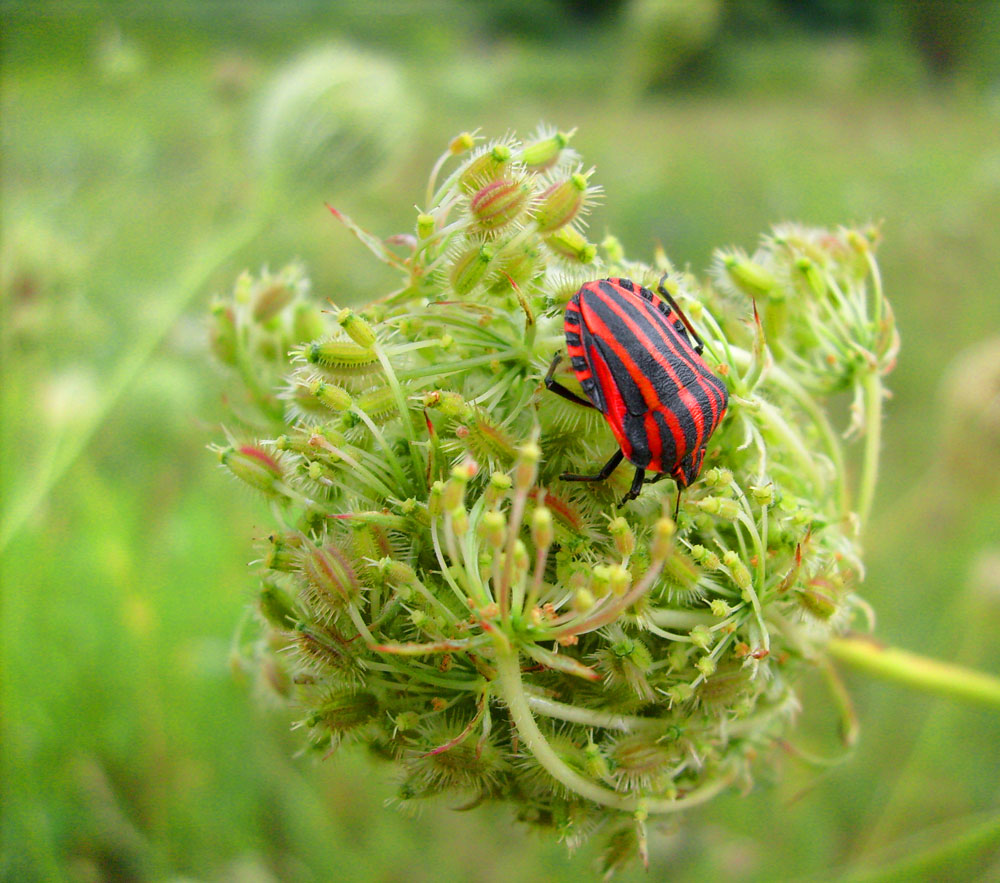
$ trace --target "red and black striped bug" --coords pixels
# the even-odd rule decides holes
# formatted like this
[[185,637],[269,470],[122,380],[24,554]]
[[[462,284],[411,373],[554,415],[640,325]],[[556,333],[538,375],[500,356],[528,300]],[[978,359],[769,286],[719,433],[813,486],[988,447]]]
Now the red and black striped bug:
[[[600,411],[606,418],[620,448],[596,475],[562,474],[563,481],[601,481],[607,479],[624,458],[636,466],[635,478],[621,505],[637,497],[644,483],[672,477],[678,485],[677,508],[681,491],[697,478],[703,463],[707,442],[723,417],[729,400],[725,385],[702,361],[703,342],[660,280],[661,301],[651,291],[627,279],[613,278],[585,283],[570,300],[565,310],[565,335],[571,366],[587,398],[580,397],[553,379],[562,355],[557,353],[545,377],[545,387],[571,401]],[[656,473],[652,479],[645,479],[646,471]]]

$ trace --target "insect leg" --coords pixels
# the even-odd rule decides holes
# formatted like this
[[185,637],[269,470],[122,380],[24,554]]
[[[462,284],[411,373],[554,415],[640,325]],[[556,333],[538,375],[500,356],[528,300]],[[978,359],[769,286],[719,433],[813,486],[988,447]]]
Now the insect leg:
[[562,353],[557,353],[552,362],[544,379],[544,384],[547,389],[574,403],[591,408],[595,407],[591,402],[583,398],[571,391],[554,379],[555,372],[562,358]]
[[591,482],[602,481],[607,479],[624,458],[624,453],[620,450],[614,454],[596,475],[587,476],[578,474],[566,473],[560,475],[560,479],[564,481],[582,481]]
[[663,283],[668,274],[664,273],[660,280],[657,291],[667,302],[670,306],[678,315],[695,340],[696,344],[694,348],[696,353],[702,355],[704,345],[702,340],[693,326],[672,296],[666,289]]
[[620,502],[619,507],[636,498],[640,493],[644,481],[645,471],[642,467],[637,467],[635,475],[630,489]]

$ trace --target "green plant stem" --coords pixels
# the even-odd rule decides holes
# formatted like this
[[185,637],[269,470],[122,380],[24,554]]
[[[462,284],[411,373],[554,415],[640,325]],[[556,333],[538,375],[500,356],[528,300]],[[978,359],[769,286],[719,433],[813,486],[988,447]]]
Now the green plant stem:
[[53,449],[48,459],[26,492],[3,513],[3,521],[0,527],[0,555],[34,512],[86,448],[100,427],[123,397],[144,366],[153,355],[190,303],[202,290],[214,271],[226,260],[247,244],[263,229],[266,212],[250,218],[216,241],[190,264],[174,290],[166,299],[166,307],[158,322],[151,324],[115,369],[98,405],[90,415],[86,423],[75,430],[73,436]]
[[541,766],[555,779],[579,796],[604,806],[632,814],[641,808],[652,814],[674,813],[709,800],[730,785],[730,778],[723,775],[706,785],[676,799],[653,798],[619,793],[582,776],[565,764],[537,726],[521,681],[519,656],[516,650],[510,649],[503,650],[498,647],[496,658],[499,689],[517,729],[518,734]]
[[828,646],[829,655],[860,670],[918,689],[968,701],[1000,707],[1000,678],[984,673],[936,660],[896,648],[882,645],[865,636],[850,635],[832,638]]
[[870,514],[877,479],[879,455],[881,440],[881,418],[883,390],[880,376],[876,370],[872,370],[864,377],[863,390],[865,401],[865,430],[866,434],[861,477],[858,490],[857,507],[861,528],[866,525]]

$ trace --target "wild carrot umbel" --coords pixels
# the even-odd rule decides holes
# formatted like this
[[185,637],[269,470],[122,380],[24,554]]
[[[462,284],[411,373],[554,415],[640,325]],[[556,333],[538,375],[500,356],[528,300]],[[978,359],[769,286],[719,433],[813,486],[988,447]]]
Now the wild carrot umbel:
[[[240,663],[253,664],[299,709],[305,740],[322,757],[343,742],[365,742],[399,767],[401,804],[446,795],[455,802],[505,799],[524,823],[550,828],[572,846],[600,828],[609,839],[608,863],[618,862],[624,841],[643,849],[646,820],[692,806],[752,777],[753,760],[785,738],[801,702],[842,700],[797,694],[801,672],[824,662],[827,643],[868,610],[856,593],[863,574],[858,536],[870,507],[876,474],[883,377],[892,367],[898,339],[874,258],[878,230],[776,227],[753,254],[719,251],[710,281],[700,281],[658,254],[652,264],[627,260],[614,236],[592,244],[582,220],[600,192],[562,132],[543,131],[523,143],[511,136],[485,143],[468,132],[454,139],[434,167],[410,234],[379,239],[335,209],[333,215],[399,277],[399,286],[349,308],[312,299],[301,267],[238,281],[234,293],[213,307],[213,348],[241,388],[231,399],[239,427],[218,451],[221,464],[272,506],[275,528],[259,556],[258,631],[239,636]],[[632,471],[615,469],[605,480],[573,485],[559,479],[564,472],[596,472],[618,445],[603,414],[548,393],[542,379],[564,341],[565,306],[584,282],[621,277],[656,291],[660,280],[704,338],[704,362],[728,390],[728,411],[706,444],[703,472],[686,490],[674,520],[675,480],[648,485],[620,509]],[[850,427],[836,427],[825,397],[846,390],[854,397]],[[858,456],[845,448],[844,428],[863,438]],[[558,382],[583,395],[566,369]]]

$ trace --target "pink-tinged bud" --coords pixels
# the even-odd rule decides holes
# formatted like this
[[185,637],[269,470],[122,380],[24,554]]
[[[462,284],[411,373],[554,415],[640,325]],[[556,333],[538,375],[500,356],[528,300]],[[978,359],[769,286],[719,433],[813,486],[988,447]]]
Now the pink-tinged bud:
[[279,461],[262,449],[255,446],[245,445],[238,448],[229,447],[219,450],[219,461],[236,476],[249,485],[265,493],[278,494],[277,485],[284,480],[284,471]]
[[465,193],[471,193],[488,182],[500,178],[511,162],[511,150],[506,144],[498,144],[490,148],[484,150],[470,160],[459,178],[459,186]]
[[463,295],[468,294],[478,286],[482,279],[494,256],[494,249],[485,243],[481,246],[474,246],[463,253],[454,261],[450,275],[451,288],[458,294]]
[[316,379],[309,385],[309,393],[321,404],[327,409],[337,412],[343,412],[349,410],[352,404],[352,397],[344,388]]
[[425,394],[423,398],[423,406],[435,408],[448,418],[459,420],[466,419],[469,413],[469,407],[460,394],[445,390],[434,390]]
[[343,551],[330,543],[322,547],[314,547],[304,550],[300,560],[299,571],[307,585],[307,594],[311,603],[318,608],[327,608],[331,610],[340,610],[357,598],[361,591],[361,585],[351,563]]
[[574,173],[569,178],[551,185],[541,195],[538,206],[534,213],[534,218],[538,231],[544,234],[553,232],[574,220],[583,208],[587,191],[587,175],[583,173]]
[[475,226],[482,232],[493,232],[517,220],[526,207],[532,194],[532,189],[526,181],[517,181],[501,178],[487,184],[471,196],[469,206]]
[[539,172],[554,166],[573,135],[572,131],[568,133],[558,132],[525,145],[521,153],[521,160],[530,171]]
[[371,349],[376,344],[376,336],[368,322],[349,308],[344,308],[338,313],[337,320],[346,333],[354,340],[357,345],[366,349]]
[[588,242],[578,230],[568,225],[561,228],[554,233],[545,237],[545,242],[552,251],[557,255],[582,264],[589,264],[593,262],[596,256],[596,246]]
[[276,316],[296,298],[297,290],[293,285],[276,280],[261,286],[253,293],[252,317],[257,323],[265,324]]

